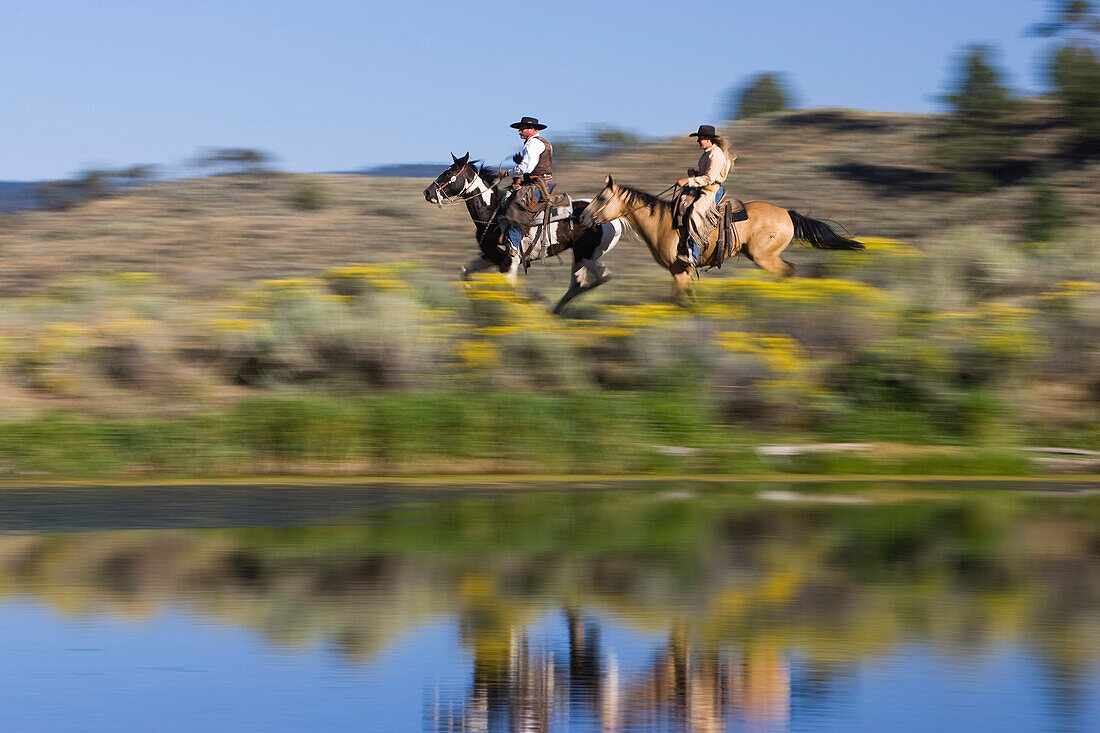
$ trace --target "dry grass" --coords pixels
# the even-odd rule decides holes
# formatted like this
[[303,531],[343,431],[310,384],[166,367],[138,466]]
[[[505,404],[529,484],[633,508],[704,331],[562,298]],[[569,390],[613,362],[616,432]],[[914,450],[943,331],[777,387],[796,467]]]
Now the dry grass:
[[[436,209],[422,199],[425,180],[333,175],[278,174],[261,177],[233,176],[161,183],[62,212],[28,212],[0,217],[0,298],[39,292],[72,275],[138,271],[155,271],[188,294],[206,297],[230,284],[265,278],[315,276],[328,268],[354,262],[418,261],[450,278],[475,252],[471,225],[463,208]],[[739,122],[725,130],[739,158],[727,188],[745,200],[762,199],[842,224],[853,234],[894,237],[919,244],[962,222],[1004,234],[1017,233],[1030,193],[1022,183],[979,197],[950,195],[937,188],[940,172],[928,166],[929,134],[936,124],[933,116],[870,113],[842,110],[811,110],[785,113]],[[558,167],[559,182],[575,196],[593,195],[602,185],[605,174],[655,192],[666,187],[696,161],[696,150],[686,137],[642,145],[638,150],[584,161],[563,161]],[[1100,212],[1100,165],[1065,171],[1055,179],[1083,220]],[[611,255],[609,263],[620,278],[659,274],[644,248],[627,241]],[[534,269],[532,281],[551,298],[566,287],[566,270],[550,265]],[[318,211],[303,211],[293,203],[295,192],[305,178],[315,183],[325,204]],[[789,255],[803,274],[813,274],[822,258],[836,255],[796,250]],[[1036,156],[1048,152],[1059,133],[1039,124],[1029,143]]]

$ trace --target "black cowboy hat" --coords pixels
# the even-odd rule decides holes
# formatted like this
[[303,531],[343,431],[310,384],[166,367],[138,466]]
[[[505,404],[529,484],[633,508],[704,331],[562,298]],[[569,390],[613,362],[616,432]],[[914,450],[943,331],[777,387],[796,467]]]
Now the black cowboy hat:
[[546,129],[547,125],[540,124],[537,118],[524,116],[520,121],[510,125],[510,127],[515,129],[532,128],[538,130]]
[[718,137],[714,126],[708,125],[700,125],[697,132],[689,134],[689,137],[709,138],[712,139]]

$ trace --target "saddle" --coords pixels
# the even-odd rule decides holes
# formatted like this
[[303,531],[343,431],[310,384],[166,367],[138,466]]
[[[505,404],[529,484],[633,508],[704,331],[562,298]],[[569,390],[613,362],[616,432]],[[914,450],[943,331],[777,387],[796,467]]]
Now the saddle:
[[738,199],[732,197],[722,201],[716,208],[711,219],[718,228],[718,240],[711,256],[703,265],[707,267],[721,267],[726,260],[735,255],[739,254],[743,244],[740,240],[735,224],[739,221],[744,221],[748,219],[748,215],[743,203]]
[[541,219],[543,224],[570,218],[573,214],[571,197],[567,193],[549,190],[549,186],[544,180],[536,179],[532,182],[521,185],[514,195],[503,217],[512,223],[525,228],[533,226]]
[[541,179],[535,179],[519,187],[503,215],[506,220],[521,227],[525,232],[522,240],[523,258],[525,267],[533,260],[542,259],[552,245],[557,244],[556,229],[552,224],[569,219],[573,216],[572,199],[567,193],[551,191],[547,182]]
[[[706,237],[709,241],[711,231],[718,226],[718,242],[711,255],[706,261],[699,263],[703,267],[720,267],[726,260],[740,252],[742,245],[737,232],[735,223],[749,219],[742,200],[732,197],[725,197],[725,188],[719,188],[716,197],[716,206],[708,213],[707,222],[709,226]],[[682,237],[686,237],[692,207],[697,200],[699,188],[688,188],[681,196],[677,197],[674,210],[674,224],[680,231]]]

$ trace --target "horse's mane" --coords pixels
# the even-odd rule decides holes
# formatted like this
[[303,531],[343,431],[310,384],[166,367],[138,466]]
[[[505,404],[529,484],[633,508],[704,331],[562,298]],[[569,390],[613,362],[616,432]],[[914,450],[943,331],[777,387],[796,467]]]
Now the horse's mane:
[[477,171],[479,176],[487,186],[492,187],[498,179],[498,170],[494,167],[482,165]]
[[627,193],[632,200],[628,203],[633,203],[639,199],[646,206],[653,208],[671,208],[674,203],[657,196],[633,187],[621,184],[616,184],[619,189]]

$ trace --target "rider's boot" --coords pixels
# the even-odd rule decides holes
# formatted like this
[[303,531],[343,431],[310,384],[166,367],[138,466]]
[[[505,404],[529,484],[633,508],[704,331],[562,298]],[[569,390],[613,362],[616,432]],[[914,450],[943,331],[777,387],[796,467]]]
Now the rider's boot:
[[697,267],[699,252],[699,248],[691,237],[685,235],[681,237],[676,258],[676,261],[681,263],[688,267]]

